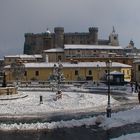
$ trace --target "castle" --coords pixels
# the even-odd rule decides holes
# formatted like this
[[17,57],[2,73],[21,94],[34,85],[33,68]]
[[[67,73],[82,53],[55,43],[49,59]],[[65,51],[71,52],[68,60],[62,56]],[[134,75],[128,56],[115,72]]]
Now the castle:
[[54,29],[54,33],[52,33],[47,29],[48,30],[44,33],[35,34],[33,33],[25,33],[24,53],[25,54],[31,54],[29,55],[36,54],[41,54],[43,50],[46,50],[54,48],[64,48],[64,45],[67,44],[73,44],[80,45],[78,44],[85,45],[104,45],[115,46],[119,46],[118,34],[115,33],[115,29],[113,27],[113,30],[111,34],[109,36],[108,40],[99,39],[98,36],[98,28],[96,27],[89,27],[89,32],[85,32],[81,33],[77,32],[73,33],[65,33],[63,27],[55,27]]

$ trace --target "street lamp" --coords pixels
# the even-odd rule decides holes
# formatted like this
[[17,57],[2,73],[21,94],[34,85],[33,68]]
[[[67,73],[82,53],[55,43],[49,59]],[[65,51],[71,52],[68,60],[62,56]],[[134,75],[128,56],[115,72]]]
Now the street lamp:
[[112,61],[110,60],[109,59],[106,63],[107,70],[107,74],[108,86],[108,102],[106,112],[107,110],[107,117],[110,118],[111,118],[111,111],[110,98],[110,69],[112,65]]
[[6,87],[7,86],[6,79],[6,74],[4,70],[3,74],[3,78],[2,87]]

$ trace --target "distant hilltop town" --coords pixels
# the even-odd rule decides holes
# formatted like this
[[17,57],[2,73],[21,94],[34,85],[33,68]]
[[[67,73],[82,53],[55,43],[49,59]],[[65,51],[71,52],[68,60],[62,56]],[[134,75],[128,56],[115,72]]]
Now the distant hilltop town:
[[84,32],[78,33],[80,32],[69,33],[65,33],[63,27],[55,27],[54,29],[54,33],[51,33],[47,28],[47,31],[43,33],[38,34],[30,33],[26,33],[25,36],[24,50],[24,54],[40,54],[44,50],[55,48],[64,48],[64,44],[75,44],[80,45],[78,44],[85,45],[106,45],[115,46],[119,46],[118,34],[115,33],[115,31],[114,26],[112,32],[107,40],[99,39],[98,36],[98,28],[96,27],[89,27],[89,32]]

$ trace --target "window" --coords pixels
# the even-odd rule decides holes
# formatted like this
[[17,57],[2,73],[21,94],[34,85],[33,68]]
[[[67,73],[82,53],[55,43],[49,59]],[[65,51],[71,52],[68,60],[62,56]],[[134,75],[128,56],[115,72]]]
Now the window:
[[123,60],[124,65],[125,64],[125,60]]
[[35,75],[38,76],[39,76],[39,71],[35,71]]
[[79,75],[79,74],[78,70],[75,70],[75,75]]
[[105,73],[108,73],[108,70],[105,70]]
[[114,40],[118,39],[116,38],[118,37],[114,36]]
[[138,65],[138,71],[140,71],[140,65]]
[[58,61],[61,60],[62,60],[61,55],[58,56]]
[[127,74],[129,75],[129,70],[127,70]]
[[88,73],[88,75],[92,75],[92,70],[89,70]]
[[24,76],[27,76],[27,71],[25,71],[24,74]]

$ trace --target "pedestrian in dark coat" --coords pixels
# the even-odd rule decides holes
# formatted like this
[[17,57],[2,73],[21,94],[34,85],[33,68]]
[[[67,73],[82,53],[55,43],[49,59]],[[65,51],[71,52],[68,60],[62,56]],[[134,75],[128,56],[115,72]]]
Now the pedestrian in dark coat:
[[140,105],[140,89],[138,93],[138,99]]
[[138,92],[138,84],[136,80],[135,85],[135,93]]

